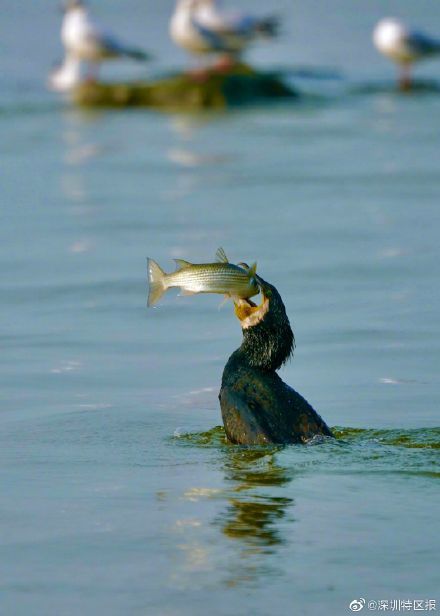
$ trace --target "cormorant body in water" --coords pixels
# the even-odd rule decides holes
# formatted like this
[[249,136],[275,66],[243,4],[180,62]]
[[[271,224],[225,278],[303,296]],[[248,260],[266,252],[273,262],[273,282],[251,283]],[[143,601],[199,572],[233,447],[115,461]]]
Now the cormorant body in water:
[[313,408],[300,394],[283,382],[276,372],[292,354],[295,345],[294,336],[280,295],[275,287],[257,276],[263,299],[258,307],[250,300],[236,300],[235,305],[235,312],[241,323],[243,334],[243,343],[230,357],[224,369],[219,397],[225,430],[228,440],[233,443],[250,445],[303,443],[318,435],[333,436],[329,428]]

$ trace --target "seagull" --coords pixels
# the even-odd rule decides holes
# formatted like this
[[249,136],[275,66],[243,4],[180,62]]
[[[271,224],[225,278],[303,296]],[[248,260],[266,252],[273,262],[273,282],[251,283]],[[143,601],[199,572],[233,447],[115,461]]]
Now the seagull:
[[278,30],[278,19],[273,16],[261,17],[235,12],[220,11],[215,0],[178,0],[175,10],[170,22],[170,36],[175,43],[184,49],[195,54],[220,54],[225,62],[225,67],[230,67],[252,41],[259,37],[275,37]]
[[112,35],[101,28],[91,17],[85,3],[81,0],[67,0],[65,7],[65,13],[61,29],[61,39],[68,56],[87,63],[89,67],[89,78],[96,78],[99,65],[103,60],[120,57],[128,57],[140,61],[149,60],[151,56],[142,50],[125,45]]
[[401,89],[408,89],[411,85],[411,74],[410,70],[413,63],[430,57],[440,53],[440,40],[431,37],[421,32],[409,28],[399,20],[394,18],[384,18],[376,26],[373,32],[373,41],[375,46],[381,53],[389,58],[400,66],[400,77],[399,81]]

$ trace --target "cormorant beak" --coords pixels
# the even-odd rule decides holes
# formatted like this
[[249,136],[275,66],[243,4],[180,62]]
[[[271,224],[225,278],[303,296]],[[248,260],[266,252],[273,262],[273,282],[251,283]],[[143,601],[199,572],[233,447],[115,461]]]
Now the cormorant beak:
[[269,300],[266,296],[263,289],[261,289],[262,300],[259,306],[249,299],[239,299],[234,302],[234,310],[237,317],[241,323],[242,329],[244,329],[255,326],[262,320],[269,310]]

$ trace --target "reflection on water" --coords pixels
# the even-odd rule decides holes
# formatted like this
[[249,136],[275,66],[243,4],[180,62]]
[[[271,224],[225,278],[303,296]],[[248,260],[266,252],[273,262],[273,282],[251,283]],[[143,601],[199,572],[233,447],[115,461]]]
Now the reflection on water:
[[292,503],[292,499],[271,497],[255,496],[256,500],[246,501],[242,501],[235,499],[231,499],[231,506],[228,510],[227,515],[228,520],[223,529],[224,533],[230,538],[241,539],[250,545],[267,546],[278,544],[283,542],[282,538],[274,525],[275,520],[284,517],[286,507]]
[[168,125],[172,132],[179,138],[184,141],[189,141],[193,139],[197,132],[209,123],[213,119],[218,117],[220,113],[213,113],[209,111],[195,114],[188,113],[176,114],[170,114]]
[[[262,448],[233,446],[226,443],[223,428],[217,427],[205,433],[184,434],[180,432],[174,435],[173,441],[194,450],[209,449],[217,454],[215,463],[222,468],[222,487],[208,486],[187,488],[181,498],[191,506],[187,510],[187,516],[176,521],[174,530],[181,536],[178,547],[184,558],[174,570],[173,583],[181,587],[190,585],[189,575],[195,572],[204,578],[216,570],[220,583],[230,588],[242,586],[258,586],[262,580],[276,580],[286,573],[283,569],[287,558],[292,558],[304,540],[296,531],[296,525],[302,521],[295,513],[296,499],[303,500],[304,481],[298,482],[296,491],[294,479],[338,476],[373,477],[394,475],[434,479],[438,477],[436,469],[440,436],[438,428],[405,430],[371,430],[356,428],[332,428],[337,439],[327,439],[323,443],[300,446]],[[208,526],[218,530],[218,535],[213,538]],[[204,506],[217,512],[209,517]],[[206,517],[213,521],[206,526]]]
[[[187,502],[200,503],[207,500],[221,501],[221,512],[215,516],[213,524],[229,542],[230,557],[223,567],[223,582],[228,586],[257,583],[262,575],[276,575],[278,571],[275,558],[277,551],[288,545],[292,538],[292,532],[294,499],[286,494],[286,488],[292,480],[294,473],[291,467],[279,463],[276,457],[281,447],[249,448],[226,445],[223,428],[215,428],[206,433],[190,434],[174,434],[182,444],[220,449],[224,489],[204,487],[192,487],[184,492],[183,497]],[[198,527],[193,518],[178,520],[179,531],[185,530],[188,541],[179,546],[186,554],[184,569],[193,571],[195,566],[199,567],[203,553],[203,568],[215,568],[217,559],[215,545],[204,543]],[[272,556],[269,563],[267,555]]]
[[[81,214],[85,213],[88,209],[86,205],[89,198],[85,180],[85,170],[88,163],[93,159],[99,156],[105,149],[99,143],[98,137],[94,134],[93,125],[97,116],[72,109],[68,109],[63,114],[62,118],[63,122],[61,136],[63,147],[63,169],[60,177],[61,191],[67,202],[72,205],[71,212]],[[89,136],[90,125],[93,130]]]
[[219,515],[216,521],[224,535],[238,544],[237,557],[231,562],[226,581],[226,585],[236,585],[240,583],[256,582],[260,575],[276,574],[276,568],[268,565],[265,554],[275,554],[279,547],[287,543],[292,519],[288,514],[294,503],[293,498],[281,495],[285,492],[276,489],[285,487],[291,480],[289,469],[278,464],[275,459],[276,449],[272,451],[247,449],[237,451],[234,447],[225,453],[224,469],[226,482],[232,484],[232,493],[228,498],[228,504],[225,511]]
[[87,194],[84,185],[83,178],[77,174],[73,174],[69,173],[62,176],[61,179],[61,189],[67,201],[69,202],[83,204],[86,200]]
[[91,160],[103,155],[107,152],[118,149],[120,145],[117,148],[105,143],[101,143],[99,137],[96,133],[98,126],[98,120],[104,117],[100,114],[73,109],[68,109],[63,114],[64,122],[64,126],[62,134],[62,139],[65,145],[65,154],[64,159],[66,164],[72,167],[83,166]]
[[171,116],[168,122],[173,144],[164,151],[166,160],[172,165],[174,179],[172,183],[166,183],[162,193],[162,198],[168,202],[181,202],[215,183],[222,185],[228,173],[227,169],[237,161],[238,155],[236,149],[225,148],[223,141],[210,139],[207,135],[212,128],[213,123],[220,121],[219,116],[207,113],[199,115],[183,114]]
[[233,158],[230,156],[213,153],[199,153],[186,148],[173,148],[168,151],[167,156],[169,160],[179,166],[186,168],[190,168],[211,165],[217,165],[228,161]]

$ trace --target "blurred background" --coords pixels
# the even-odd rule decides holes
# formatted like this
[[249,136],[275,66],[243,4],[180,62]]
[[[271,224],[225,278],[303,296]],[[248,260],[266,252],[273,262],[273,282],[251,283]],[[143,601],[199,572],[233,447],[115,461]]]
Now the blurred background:
[[[308,77],[290,77],[303,96],[287,105],[188,115],[139,110],[84,112],[46,89],[47,73],[63,55],[59,36],[61,14],[55,1],[0,0],[1,223],[0,227],[1,425],[3,560],[0,580],[7,614],[202,614],[210,604],[214,614],[263,614],[299,605],[301,614],[340,614],[357,595],[382,600],[434,595],[433,536],[424,531],[435,523],[434,440],[438,445],[439,323],[440,63],[434,60],[416,68],[416,78],[429,85],[421,91],[399,93],[395,87],[395,69],[371,45],[371,31],[378,19],[391,14],[440,36],[440,5],[434,1],[370,1],[361,5],[348,0],[262,3],[243,0],[226,4],[257,12],[273,11],[282,17],[282,36],[273,43],[256,45],[245,58],[256,67],[310,68]],[[146,257],[151,256],[170,272],[173,256],[195,262],[211,261],[220,245],[232,261],[258,262],[258,272],[280,290],[296,335],[297,351],[281,376],[314,405],[329,425],[370,430],[346,447],[293,448],[259,457],[225,446],[219,431],[205,433],[221,423],[217,397],[223,365],[242,337],[229,303],[221,308],[219,296],[178,297],[170,291],[155,309],[146,309]],[[188,58],[168,38],[168,22],[175,3],[165,0],[94,1],[94,14],[122,37],[155,52],[156,61],[146,69],[123,62],[103,68],[107,78],[145,77],[188,65]]]

